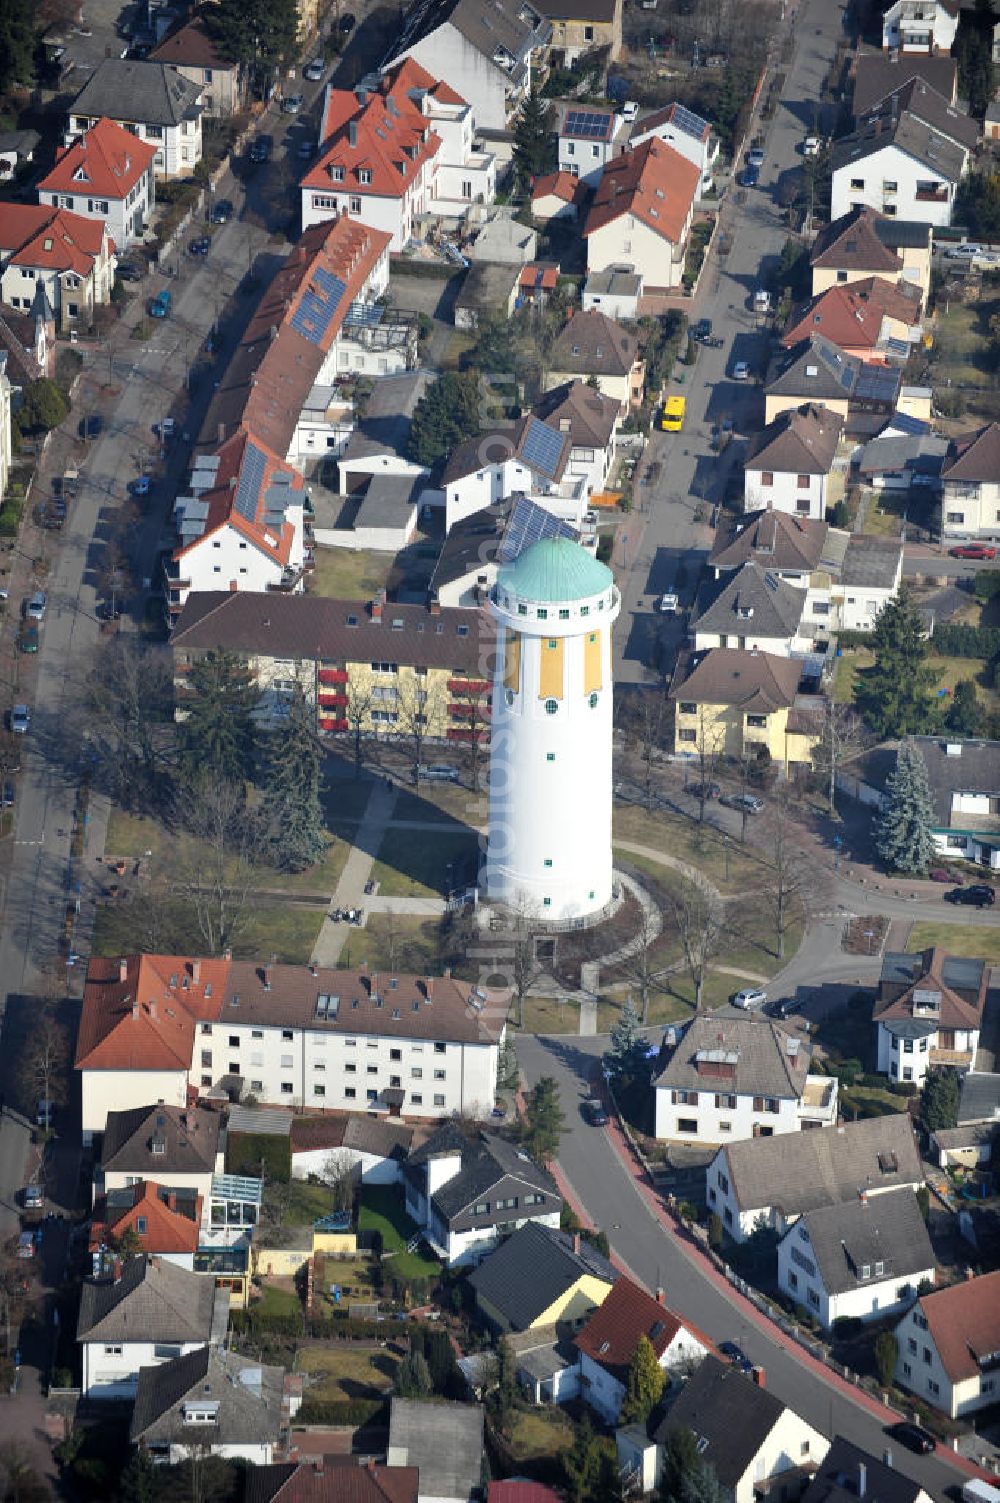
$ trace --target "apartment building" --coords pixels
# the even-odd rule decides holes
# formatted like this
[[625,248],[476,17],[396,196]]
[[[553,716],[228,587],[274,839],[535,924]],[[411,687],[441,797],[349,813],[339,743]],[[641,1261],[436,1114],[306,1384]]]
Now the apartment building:
[[381,1114],[444,1117],[457,1113],[486,1117],[494,1105],[499,1052],[505,1029],[506,1001],[498,994],[482,992],[452,978],[388,974],[159,955],[134,955],[115,959],[92,958],[87,971],[76,1057],[82,1090],[82,1123],[85,1142],[104,1130],[108,1115],[130,1101],[166,1100],[178,1105],[192,1096],[226,1101],[249,1092],[261,1102],[305,1109],[363,1109]]
[[156,176],[167,179],[190,176],[202,155],[203,85],[183,76],[176,68],[155,61],[108,57],[99,63],[70,107],[66,144],[95,126],[102,119],[113,121],[134,137],[154,147],[153,168]]
[[681,284],[695,198],[700,190],[701,174],[698,167],[674,147],[654,136],[615,159],[603,172],[583,228],[587,246],[587,273],[603,271],[614,265],[628,264],[643,277],[646,289],[670,289]]
[[427,739],[461,743],[486,739],[494,634],[490,621],[481,610],[366,601],[338,601],[310,595],[270,595],[265,615],[249,594],[209,593],[190,598],[172,635],[178,707],[182,714],[185,679],[197,658],[212,650],[238,653],[255,673],[260,693],[259,716],[266,721],[283,718],[291,694],[298,688],[315,708],[318,731],[391,735],[407,733],[416,714],[424,715]]

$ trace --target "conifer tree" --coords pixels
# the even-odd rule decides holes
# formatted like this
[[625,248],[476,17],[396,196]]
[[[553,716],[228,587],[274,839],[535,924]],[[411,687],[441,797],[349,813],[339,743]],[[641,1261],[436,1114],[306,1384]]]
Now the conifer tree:
[[548,171],[552,162],[552,148],[553,136],[550,119],[551,106],[542,96],[537,86],[533,86],[525,97],[514,125],[513,163],[516,178],[520,187],[525,190],[532,179]]
[[907,874],[924,873],[932,860],[934,847],[930,829],[935,817],[926,764],[920,748],[913,741],[904,741],[897,752],[896,767],[887,780],[889,802],[879,818],[876,830],[876,845],[879,855],[889,870]]
[[621,1408],[621,1419],[624,1424],[645,1424],[662,1395],[666,1375],[657,1363],[655,1352],[648,1337],[644,1333],[639,1339],[630,1364],[627,1381],[626,1395]]
[[871,728],[880,738],[895,737],[924,733],[932,729],[937,718],[937,709],[932,696],[937,676],[927,665],[928,645],[919,613],[907,589],[902,586],[897,596],[887,602],[877,617],[873,639],[874,663],[859,682],[857,694],[858,706]]
[[272,860],[280,869],[292,872],[303,871],[321,859],[328,843],[321,799],[321,753],[313,727],[311,712],[300,689],[295,690],[287,720],[268,737],[265,804]]

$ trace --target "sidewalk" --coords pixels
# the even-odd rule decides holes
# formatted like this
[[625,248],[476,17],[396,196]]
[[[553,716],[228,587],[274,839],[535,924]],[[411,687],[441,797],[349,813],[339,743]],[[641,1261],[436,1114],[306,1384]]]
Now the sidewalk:
[[[329,913],[337,909],[371,907],[364,890],[371,875],[377,854],[391,819],[397,796],[397,787],[386,780],[380,779],[375,782],[346,863],[331,900]],[[313,963],[327,967],[336,965],[354,926],[324,921],[311,957]]]

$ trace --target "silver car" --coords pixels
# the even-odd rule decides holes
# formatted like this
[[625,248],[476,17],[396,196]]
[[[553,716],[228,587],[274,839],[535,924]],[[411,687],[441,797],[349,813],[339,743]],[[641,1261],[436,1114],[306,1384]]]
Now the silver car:
[[31,718],[28,706],[23,704],[15,704],[10,713],[10,729],[15,734],[25,734],[29,731]]
[[767,991],[761,988],[747,988],[737,992],[733,998],[733,1006],[741,1009],[748,1010],[764,1007],[767,1001]]

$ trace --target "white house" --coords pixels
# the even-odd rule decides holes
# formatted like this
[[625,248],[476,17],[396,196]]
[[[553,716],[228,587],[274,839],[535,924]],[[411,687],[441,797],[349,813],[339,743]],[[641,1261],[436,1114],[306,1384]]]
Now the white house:
[[664,1414],[658,1409],[648,1426],[630,1425],[615,1432],[619,1469],[635,1478],[645,1496],[655,1492],[661,1480],[664,1451],[675,1431],[689,1430],[698,1436],[698,1453],[732,1503],[754,1503],[763,1491],[782,1497],[781,1480],[786,1474],[793,1485],[802,1472],[811,1472],[826,1454],[830,1441],[764,1386],[765,1374],[759,1369],[751,1376],[709,1354],[702,1360]]
[[720,1147],[705,1173],[708,1208],[720,1216],[727,1236],[742,1243],[762,1224],[782,1234],[807,1210],[851,1200],[863,1186],[871,1197],[899,1188],[918,1189],[925,1179],[910,1119],[905,1113],[838,1124],[823,1132],[812,1131],[769,1138],[752,1137]]
[[186,1192],[208,1206],[214,1177],[224,1172],[225,1152],[225,1119],[220,1112],[199,1107],[155,1102],[147,1105],[107,1111],[103,1132],[100,1160],[94,1176],[94,1199],[146,1182]]
[[587,498],[604,491],[615,460],[617,432],[620,419],[620,403],[579,380],[548,390],[532,411],[550,427],[569,435],[571,444],[565,479],[575,488],[577,480],[582,480]]
[[[282,1411],[287,1383],[283,1367],[264,1365],[235,1353],[204,1345],[160,1365],[143,1367],[139,1374],[129,1433],[129,1442],[140,1447],[155,1461],[175,1465],[189,1460],[195,1447],[203,1453],[262,1466],[273,1463],[288,1421]],[[288,1395],[288,1416],[297,1412],[302,1399]]]
[[78,326],[85,328],[93,321],[95,307],[109,302],[114,279],[113,242],[105,222],[51,206],[7,203],[0,206],[0,300],[11,307],[27,312],[33,308],[41,292],[54,314],[57,328],[64,333]]
[[82,1286],[77,1332],[82,1361],[81,1395],[91,1400],[117,1400],[134,1398],[141,1368],[162,1364],[207,1344],[218,1346],[224,1342],[228,1326],[229,1292],[215,1287],[215,1282],[156,1258],[138,1255],[116,1264],[111,1278],[87,1279]]
[[190,176],[202,155],[202,103],[203,85],[183,76],[176,68],[159,62],[109,57],[100,62],[70,107],[65,145],[104,119],[111,120],[138,139],[154,146],[153,168],[157,176],[167,179]]
[[994,1271],[921,1296],[894,1329],[899,1348],[895,1377],[897,1384],[954,1419],[996,1404],[1000,1372],[1000,1271]]
[[581,304],[583,312],[598,311],[615,320],[634,320],[638,315],[639,302],[643,293],[643,278],[627,266],[611,266],[602,271],[591,273],[584,284]]
[[88,966],[76,1060],[81,1079],[85,1142],[104,1130],[107,1112],[159,1100],[182,1106],[190,1091],[203,1096],[245,1090],[262,1102],[306,1109],[365,1109],[382,1114],[445,1117],[455,1113],[486,1117],[494,1105],[499,1053],[505,1026],[506,998],[500,993],[479,993],[449,976],[378,976],[366,972],[143,954],[111,960],[93,958]]
[[956,35],[960,6],[957,0],[895,0],[883,14],[882,45],[884,50],[898,50],[903,52],[950,53]]
[[624,1275],[618,1278],[605,1298],[576,1336],[574,1343],[579,1353],[580,1394],[607,1424],[616,1424],[626,1392],[629,1367],[641,1336],[648,1337],[659,1365],[670,1376],[686,1371],[715,1349],[710,1339]]
[[942,469],[941,530],[943,539],[1000,538],[1000,423],[994,422],[952,441]]
[[690,622],[690,631],[696,652],[718,647],[764,652],[786,657],[802,655],[812,649],[813,631],[804,621],[807,596],[805,591],[773,574],[752,558],[720,585],[704,587],[696,599]]
[[711,1146],[752,1137],[771,1137],[809,1127],[829,1126],[836,1122],[838,1095],[836,1078],[809,1074],[811,1047],[767,1017],[753,1015],[743,1018],[695,1017],[671,1050],[665,1066],[655,1081],[655,1137]]
[[881,1319],[898,1313],[915,1299],[918,1286],[924,1281],[935,1282],[935,1259],[918,1201],[912,1189],[898,1189],[871,1198],[863,1188],[852,1200],[805,1211],[778,1244],[778,1287],[829,1330],[840,1318]]
[[475,1263],[493,1249],[502,1238],[530,1221],[558,1229],[562,1201],[553,1179],[510,1143],[486,1132],[469,1139],[456,1124],[446,1123],[404,1161],[403,1174],[407,1214],[422,1228],[428,1241],[449,1266]]
[[37,185],[39,204],[55,206],[104,223],[117,251],[123,250],[140,238],[147,228],[155,200],[153,164],[157,148],[141,140],[111,120],[102,119],[68,145],[57,149],[54,166]]
[[557,158],[559,172],[568,174],[588,187],[596,187],[609,163],[622,153],[629,129],[622,116],[611,109],[591,109],[574,104],[563,110],[558,130]]
[[974,1069],[991,970],[984,960],[949,955],[942,949],[935,947],[916,953],[885,953],[873,1017],[876,1028],[876,1069],[896,1081],[922,1085],[929,1070],[943,1064],[966,1070]]
[[372,1115],[351,1115],[345,1117],[315,1116],[296,1116],[291,1123],[291,1161],[293,1178],[306,1179],[313,1175],[321,1179],[326,1176],[331,1160],[338,1164],[348,1163],[360,1184],[393,1184],[402,1182],[402,1166],[412,1145],[413,1131],[399,1122],[382,1120]]
[[935,117],[924,120],[910,108],[900,106],[903,98],[919,81],[913,81],[902,92],[892,95],[859,125],[859,130],[837,142],[831,154],[831,218],[835,220],[864,204],[887,216],[943,228],[951,223],[956,191],[967,169],[976,129],[956,141],[948,132],[950,119],[970,121],[942,99],[943,111],[924,109],[921,113]]
[[642,276],[647,289],[668,289],[681,285],[687,241],[700,182],[699,169],[676,149],[653,137],[616,158],[602,175],[582,231],[587,243],[587,274],[628,263]]
[[744,511],[751,512],[764,507],[816,520],[823,520],[828,502],[829,481],[843,427],[843,418],[821,405],[809,403],[798,408],[784,411],[751,439],[744,464]]
[[713,187],[714,169],[720,153],[720,141],[713,133],[709,122],[685,107],[675,102],[641,117],[633,124],[629,140],[630,147],[637,147],[654,137],[664,142],[690,161],[699,171],[699,195],[704,195]]
[[305,228],[342,213],[391,236],[390,249],[398,252],[409,243],[423,215],[462,220],[472,206],[490,204],[495,196],[495,156],[476,148],[473,108],[449,86],[408,57],[372,85],[363,83],[354,91],[328,89],[325,99],[318,160],[307,172],[301,182],[302,223]]
[[586,508],[588,493],[585,479],[568,474],[572,441],[569,433],[528,413],[510,428],[499,428],[459,444],[446,462],[440,481],[445,500],[445,531],[477,511],[523,493],[561,519],[579,526]]
[[506,132],[531,86],[533,56],[546,50],[552,38],[552,24],[526,0],[494,0],[487,17],[475,0],[419,0],[406,11],[398,36],[391,46],[387,63],[391,65],[408,56],[474,104],[476,126],[481,131]]

